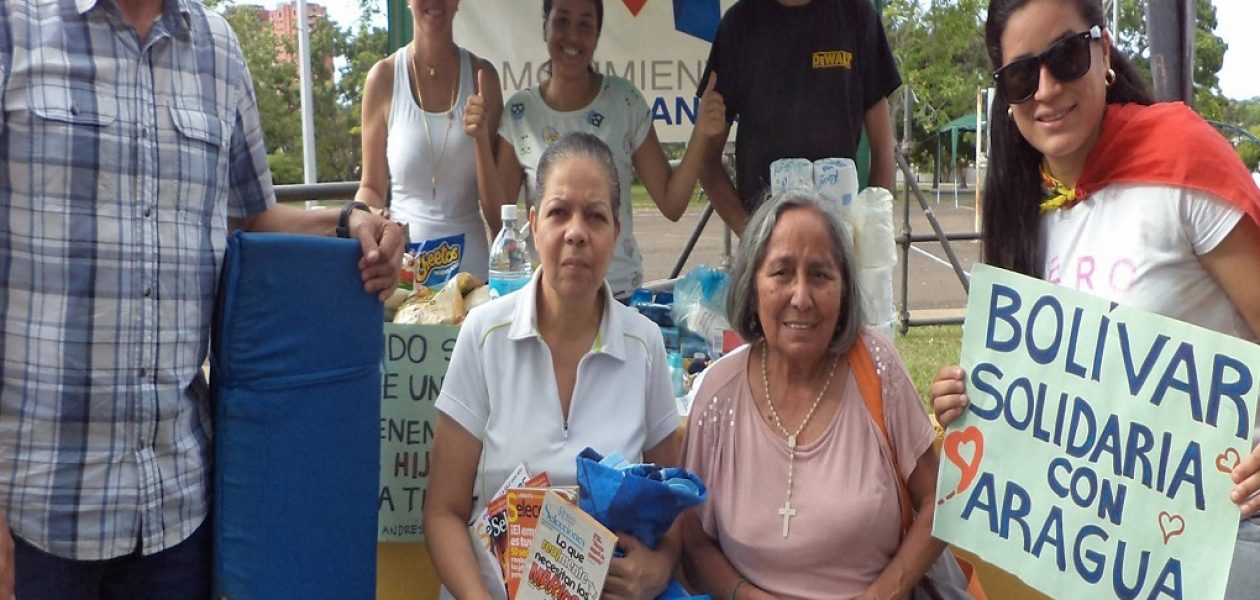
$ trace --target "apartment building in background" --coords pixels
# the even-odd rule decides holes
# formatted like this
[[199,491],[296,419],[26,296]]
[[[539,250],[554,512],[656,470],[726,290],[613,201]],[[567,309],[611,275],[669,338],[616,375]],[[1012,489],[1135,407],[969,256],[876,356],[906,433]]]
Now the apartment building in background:
[[[260,21],[270,26],[277,39],[276,61],[297,63],[297,57],[288,50],[289,43],[296,50],[298,41],[298,10],[296,2],[289,2],[274,9],[268,9],[259,5],[249,4],[237,5],[237,8],[252,8],[258,11]],[[308,23],[312,32],[316,23],[322,19],[327,19],[327,11],[325,7],[319,4],[308,2],[307,7]],[[333,68],[333,56],[327,56],[324,61],[330,74]]]

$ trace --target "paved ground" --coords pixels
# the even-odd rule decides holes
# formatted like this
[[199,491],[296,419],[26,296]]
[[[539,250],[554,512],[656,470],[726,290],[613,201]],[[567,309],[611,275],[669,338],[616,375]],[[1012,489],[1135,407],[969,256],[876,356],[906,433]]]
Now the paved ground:
[[[909,257],[907,295],[912,317],[959,315],[966,302],[966,294],[946,256],[941,243],[915,243]],[[635,233],[644,256],[646,280],[667,278],[699,220],[702,210],[693,208],[678,222],[672,223],[655,210],[636,210],[634,221]],[[976,232],[974,196],[969,190],[960,190],[956,209],[952,188],[942,188],[938,204],[934,193],[925,188],[929,208],[946,233]],[[725,228],[716,214],[710,220],[682,272],[698,264],[720,265],[723,253]],[[979,241],[954,241],[950,244],[965,270],[969,270],[979,257]],[[933,234],[926,213],[912,197],[909,222],[911,234]],[[904,196],[898,196],[894,209],[894,222],[899,231],[902,226],[904,211]],[[899,263],[894,283],[894,292],[899,302],[902,294]],[[732,236],[732,245],[737,248],[739,238]]]

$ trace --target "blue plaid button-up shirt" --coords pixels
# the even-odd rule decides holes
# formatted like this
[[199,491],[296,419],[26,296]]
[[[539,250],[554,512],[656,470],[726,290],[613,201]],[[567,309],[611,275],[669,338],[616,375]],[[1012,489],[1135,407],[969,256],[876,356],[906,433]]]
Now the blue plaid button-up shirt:
[[140,40],[110,0],[5,0],[0,3],[0,502],[14,534],[53,554],[74,559],[108,559],[136,551],[151,554],[185,540],[207,516],[210,434],[207,388],[200,370],[206,356],[218,273],[226,245],[228,221],[265,210],[275,201],[251,81],[237,40],[224,19],[192,0],[167,0],[147,39]]

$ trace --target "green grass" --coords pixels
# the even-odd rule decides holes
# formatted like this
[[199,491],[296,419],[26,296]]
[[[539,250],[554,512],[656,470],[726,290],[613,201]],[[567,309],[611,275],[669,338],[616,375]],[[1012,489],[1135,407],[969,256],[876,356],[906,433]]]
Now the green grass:
[[[633,183],[631,190],[631,202],[632,208],[636,210],[643,209],[647,209],[656,210],[656,205],[644,187],[639,183]],[[689,208],[703,208],[707,200],[702,200],[700,196],[698,185],[689,204]]]
[[962,329],[959,325],[939,326],[913,327],[904,335],[896,335],[895,342],[898,350],[905,363],[918,392],[926,404],[928,400],[928,389],[939,367],[943,365],[957,364],[961,347]]

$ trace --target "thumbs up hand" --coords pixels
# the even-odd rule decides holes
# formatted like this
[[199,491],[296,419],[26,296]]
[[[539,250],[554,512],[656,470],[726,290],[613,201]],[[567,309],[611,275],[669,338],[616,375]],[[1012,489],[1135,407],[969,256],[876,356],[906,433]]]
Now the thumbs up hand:
[[486,75],[483,69],[478,69],[475,93],[470,95],[467,99],[464,114],[464,127],[466,134],[479,141],[489,141],[491,133],[488,129],[486,122],[488,117],[485,100],[483,93]]
[[715,70],[710,72],[707,85],[701,97],[696,123],[701,135],[712,138],[721,136],[725,133],[727,124],[726,117],[726,107],[722,95],[715,89],[718,75]]

